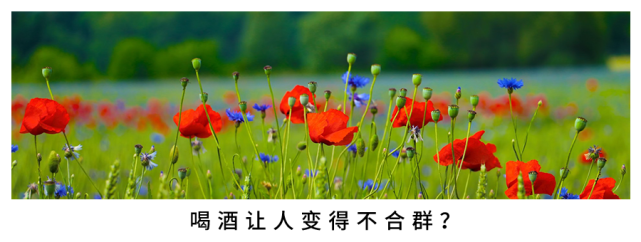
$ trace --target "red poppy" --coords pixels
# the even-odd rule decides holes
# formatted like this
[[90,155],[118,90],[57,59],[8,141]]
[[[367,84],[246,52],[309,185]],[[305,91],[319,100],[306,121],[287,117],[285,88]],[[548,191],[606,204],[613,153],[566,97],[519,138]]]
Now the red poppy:
[[[407,123],[407,115],[411,115],[410,120],[410,126],[417,126],[421,128],[426,124],[430,122],[434,122],[431,116],[431,113],[434,109],[433,103],[429,100],[427,102],[427,111],[425,114],[425,102],[418,102],[414,101],[410,98],[406,98],[406,102],[404,107],[402,111],[397,115],[399,108],[395,107],[391,117],[389,121],[393,121],[393,127],[405,127]],[[442,113],[438,121],[443,119]],[[412,106],[412,102],[413,103],[413,109]]]
[[[616,182],[613,178],[604,178],[598,180],[597,184],[593,192],[592,189],[595,180],[593,179],[590,180],[583,191],[580,195],[580,199],[591,199],[620,199],[618,195],[614,194],[612,190],[615,186]],[[593,194],[590,196],[590,192]]]
[[12,109],[12,117],[13,121],[17,124],[22,122],[23,115],[23,111],[26,105],[26,100],[22,95],[18,94],[12,102],[11,111]]
[[293,97],[297,99],[296,100],[292,110],[291,119],[291,123],[304,123],[304,111],[303,106],[300,102],[299,98],[301,94],[307,94],[309,97],[309,103],[314,104],[313,98],[312,94],[308,88],[300,85],[296,85],[291,91],[286,92],[281,101],[280,106],[280,111],[288,117],[289,117],[290,107],[289,109],[288,101],[289,97]]
[[553,175],[548,173],[540,172],[541,168],[537,160],[532,160],[526,163],[519,161],[508,161],[506,164],[506,183],[508,188],[505,192],[506,196],[512,199],[516,199],[518,190],[518,180],[519,170],[521,173],[523,178],[524,188],[527,196],[532,195],[532,185],[529,176],[529,172],[533,171],[537,171],[537,177],[534,183],[534,188],[535,194],[544,194],[553,195],[556,184],[556,181]]
[[[485,164],[487,171],[489,171],[497,167],[502,168],[498,158],[492,154],[496,152],[496,145],[489,143],[485,144],[480,140],[485,131],[482,130],[469,137],[467,147],[467,151],[465,151],[465,159],[460,169],[469,169],[473,171],[477,171],[480,170],[482,164]],[[440,160],[440,165],[446,166],[452,164],[452,149],[451,144],[448,144],[439,151],[438,157],[434,154],[434,161]],[[464,152],[466,139],[456,139],[454,142],[454,153],[458,163],[462,157]]]
[[[174,123],[178,126],[179,115],[181,115],[180,128],[179,127],[180,135],[186,138],[194,138],[192,137],[206,138],[212,135],[212,134],[209,128],[209,123],[202,104],[195,110],[191,109],[183,111],[182,114],[177,113],[173,118]],[[220,114],[213,110],[210,105],[207,105],[207,111],[211,120],[215,132],[219,132],[222,128],[222,123]]]
[[[503,116],[510,115],[510,100],[509,95],[505,94],[493,100],[491,104],[488,107],[491,112],[498,116]],[[524,114],[524,109],[521,100],[517,94],[512,94],[511,100],[512,110],[515,116]]]
[[[589,151],[587,150],[582,154],[578,157],[578,159],[579,161],[584,164],[588,164],[589,165],[592,161],[589,156]],[[607,158],[607,155],[603,149],[601,149],[599,157]]]
[[25,113],[20,131],[20,133],[30,133],[33,135],[38,135],[43,133],[52,134],[63,132],[70,120],[69,115],[65,108],[57,102],[53,100],[41,98],[32,98],[26,107]]
[[347,145],[353,140],[354,133],[358,131],[358,127],[347,127],[347,123],[350,117],[335,109],[331,109],[326,112],[312,113],[308,114],[309,133],[311,140],[315,143],[322,143],[328,145]]

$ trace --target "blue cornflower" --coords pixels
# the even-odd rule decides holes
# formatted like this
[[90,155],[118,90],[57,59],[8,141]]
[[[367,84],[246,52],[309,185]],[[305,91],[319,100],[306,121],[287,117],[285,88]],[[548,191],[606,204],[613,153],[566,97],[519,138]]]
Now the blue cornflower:
[[[232,121],[240,123],[244,122],[243,116],[241,112],[239,111],[232,111],[231,109],[227,109],[226,112],[227,115],[230,121]],[[249,121],[253,121],[254,116],[248,112],[246,114],[248,122]]]
[[19,148],[18,145],[12,145],[11,148],[11,152],[13,153],[17,151],[18,151]]
[[361,180],[358,181],[358,183],[359,187],[363,190],[371,191],[372,190],[379,190],[379,185],[378,183],[374,183],[374,181],[370,179],[368,179],[368,180],[364,182]]
[[270,156],[266,154],[262,153],[259,154],[259,156],[260,160],[264,163],[272,163],[278,161],[278,156],[274,155],[275,156]]
[[[73,156],[72,155],[70,159],[73,160],[75,156],[75,159],[77,159],[79,158],[79,154],[76,152],[74,151],[82,150],[82,145],[78,144],[80,145],[75,146],[71,146],[70,151],[68,145],[65,144],[62,149],[65,153],[69,151],[72,152]],[[67,158],[66,155],[65,158]]]
[[256,111],[264,112],[265,111],[272,106],[268,104],[266,104],[260,105],[256,103],[255,103],[253,107]]
[[152,170],[154,168],[158,166],[158,165],[153,162],[152,162],[156,155],[156,153],[155,151],[151,153],[141,153],[140,157],[142,165],[148,170]]
[[318,170],[316,170],[312,175],[312,171],[311,173],[310,170],[306,169],[305,171],[305,175],[308,177],[314,177],[318,174]]
[[94,193],[93,195],[93,199],[102,199],[102,198],[98,193]]
[[560,192],[559,194],[562,199],[580,199],[580,195],[577,194],[577,195],[570,193],[569,193],[567,188],[563,187]]
[[416,142],[420,141],[419,140],[423,141],[422,137],[420,133],[420,128],[417,126],[412,126],[409,133],[410,133],[409,138],[407,142],[409,142],[412,140],[414,140]]
[[[350,76],[348,84],[350,86],[354,86],[357,88],[361,88],[366,86],[369,82],[369,78],[363,77],[356,75],[352,75],[352,73],[350,73]],[[345,72],[342,76],[342,82],[345,83],[346,83],[347,76],[347,72]]]
[[392,153],[392,156],[396,158],[398,158],[398,157],[400,154],[400,150],[396,150],[396,151]]
[[200,153],[202,154],[206,152],[206,150],[203,146],[203,145],[202,141],[198,140],[198,138],[195,138],[195,140],[191,142],[192,150],[193,155],[198,155],[198,153]]
[[349,145],[347,148],[348,152],[352,152],[355,153],[357,152],[357,148],[355,144],[351,144],[353,145]]
[[151,134],[151,138],[152,142],[157,143],[163,143],[165,138],[163,135],[155,132]]
[[[67,196],[67,190],[69,190],[69,194],[74,194],[74,191],[72,187],[70,186],[66,186],[63,184],[57,181],[56,180],[55,185],[54,196],[58,197],[62,197]],[[46,189],[44,189],[45,195],[46,196],[48,196]]]
[[358,108],[366,104],[369,99],[369,94],[359,94],[355,92],[353,96],[349,89],[347,92],[348,96],[348,98],[351,102],[352,98],[353,97],[354,97],[354,106]]
[[504,79],[499,79],[497,83],[498,83],[501,88],[514,89],[520,89],[522,86],[523,88],[523,81],[521,80],[516,81],[518,80],[514,78],[507,79],[509,78],[502,78]]

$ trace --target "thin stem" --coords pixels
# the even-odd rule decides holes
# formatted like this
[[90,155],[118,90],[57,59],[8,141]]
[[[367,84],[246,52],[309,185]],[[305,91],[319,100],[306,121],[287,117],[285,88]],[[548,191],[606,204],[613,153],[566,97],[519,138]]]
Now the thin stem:
[[526,147],[530,130],[530,129],[535,118],[537,114],[540,107],[540,106],[537,105],[537,109],[536,109],[528,126],[528,127],[525,138],[524,143],[524,145],[521,151],[521,159],[522,157]]
[[139,185],[138,183],[138,188],[136,193],[135,194],[134,200],[135,198],[136,200],[138,196],[141,188],[142,186],[144,176],[145,172],[145,168],[143,168],[141,172],[140,181]]
[[[272,88],[270,79],[270,75],[267,75],[268,85],[269,87],[272,104],[273,114],[274,112],[274,118],[276,122],[276,125],[279,138],[280,137],[283,137],[281,136],[280,125],[278,119],[278,117],[276,107],[274,99],[273,89]],[[279,142],[280,146],[280,152],[283,159],[286,159],[286,156],[283,155],[283,145],[281,140],[280,139],[276,140]]]
[[[37,161],[38,169],[38,195],[41,200],[43,197],[42,193],[44,188],[42,183],[41,174],[40,161],[36,160]],[[34,144],[36,156],[36,158],[38,154],[37,149],[37,137],[38,136],[34,135]]]
[[343,105],[344,113],[346,114],[347,109],[346,105],[347,95],[347,90],[350,78],[350,74],[352,66],[351,62],[348,67],[347,78],[346,76],[344,92]]
[[[512,102],[511,93],[508,92],[509,101],[510,113],[513,125],[515,137],[517,147],[520,147],[518,139],[516,122],[515,118],[513,114]],[[520,154],[518,154],[519,160],[521,160],[522,155]],[[519,150],[517,149],[517,151],[521,151]]]
[[[195,172],[196,174],[200,189],[204,199],[206,199],[207,198],[204,190],[204,186],[202,184],[199,174],[200,173],[202,172],[202,167],[199,165],[203,163],[202,162],[200,159],[200,153],[198,153],[199,163],[196,172]],[[193,153],[191,153],[191,158],[192,164],[194,167],[194,169],[196,169],[196,165],[193,158]],[[191,138],[189,141],[191,145]]]
[[586,179],[584,183],[583,187],[586,187],[588,180],[589,182],[589,177],[591,173],[591,171],[594,165],[595,162],[596,164],[596,159],[592,159],[588,173],[586,177]]
[[596,186],[601,174],[601,170],[603,169],[600,168],[598,173],[595,179],[595,181],[593,185],[590,193],[587,199],[590,199],[593,192]]
[[[577,131],[574,137],[569,151],[568,154],[567,160],[565,165],[564,167],[567,171],[568,167],[570,158],[573,147],[577,139],[579,132],[580,131]],[[558,192],[560,191],[560,187],[564,181],[564,174],[561,174],[561,178],[557,187],[557,188],[554,193],[558,200],[559,196]]]
[[[439,176],[439,182],[441,189],[441,194],[444,193],[445,185],[442,180],[442,178],[440,170],[440,165],[441,167],[440,160],[438,146],[438,139],[437,141],[438,133],[437,124],[438,120],[436,120],[435,123],[434,128],[435,126],[435,150],[437,158],[437,169]],[[438,198],[438,195],[437,196]]]
[[[175,154],[174,154],[178,148],[177,147],[177,143],[180,131],[181,118],[182,112],[183,103],[185,94],[186,86],[184,86],[182,92],[180,105],[179,114],[178,127],[176,133],[176,139],[175,137],[174,147],[176,147],[173,151],[171,155],[171,157],[174,157]],[[173,163],[170,162],[170,166],[169,169],[171,170]]]
[[311,181],[309,183],[310,185],[308,195],[308,199],[311,198],[312,190],[316,179],[312,179],[316,177],[314,176],[315,170],[312,163],[312,160],[309,147],[309,138],[310,140],[309,134],[309,130],[307,118],[306,119],[307,113],[307,109],[305,108],[303,109],[304,113],[305,131],[305,140],[307,148],[308,161],[308,165],[310,168],[310,177]]
[[[454,188],[455,190],[458,183],[458,178],[459,178],[462,167],[462,165],[465,159],[467,147],[468,145],[469,137],[471,126],[472,121],[469,121],[467,130],[466,137],[465,145],[462,157],[459,166],[458,164],[458,169],[454,183]],[[454,139],[455,138],[452,138],[452,142]],[[468,182],[469,180],[469,175],[468,177]],[[453,147],[453,142],[452,145]],[[467,187],[467,182],[466,185]]]

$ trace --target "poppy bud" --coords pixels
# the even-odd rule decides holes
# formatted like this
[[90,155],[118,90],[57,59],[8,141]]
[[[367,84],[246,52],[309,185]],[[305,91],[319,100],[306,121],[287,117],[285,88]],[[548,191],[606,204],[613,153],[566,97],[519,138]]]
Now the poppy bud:
[[459,107],[456,105],[452,105],[448,106],[448,114],[452,119],[457,117],[459,111]]
[[478,104],[479,102],[479,97],[477,95],[474,95],[470,96],[470,102],[475,109]]
[[317,83],[313,81],[312,81],[308,83],[308,87],[311,93],[314,94],[315,94],[317,87]]
[[542,100],[539,100],[538,105],[538,107],[541,107],[543,103],[542,104]]
[[575,121],[575,129],[579,132],[585,129],[586,125],[587,125],[587,121],[586,119],[582,117],[578,117]]
[[173,165],[174,164],[177,163],[179,156],[179,151],[176,145],[174,145],[170,150],[171,161]]
[[469,122],[472,122],[474,118],[475,118],[476,112],[472,110],[468,110],[468,118]]
[[60,156],[54,151],[51,151],[48,160],[49,169],[51,173],[57,173],[59,169],[59,165],[61,161],[61,160]]
[[403,88],[401,88],[399,94],[399,96],[406,97],[407,91],[407,89]]
[[198,72],[201,67],[201,59],[199,58],[195,58],[191,60],[193,68]]
[[408,158],[411,159],[415,156],[416,152],[414,148],[412,147],[407,147],[406,149],[406,153]]
[[239,72],[236,71],[232,73],[232,76],[235,82],[237,83],[239,78]]
[[529,181],[530,179],[531,183],[534,183],[536,181],[538,174],[538,172],[536,171],[530,171],[528,175],[529,177]]
[[199,94],[200,98],[203,103],[206,103],[208,100],[208,93],[204,92],[201,94]]
[[185,77],[184,77],[182,78],[181,79],[181,85],[183,88],[187,88],[186,87],[189,81],[189,79]]
[[350,65],[354,63],[355,63],[356,59],[356,54],[352,53],[348,53],[347,56],[347,61]]
[[461,89],[462,88],[458,87],[455,93],[455,97],[458,101],[460,99],[462,95],[461,93]]
[[306,148],[306,142],[304,141],[300,141],[297,145],[297,149],[300,151],[304,151]]
[[371,71],[372,75],[376,76],[380,74],[381,68],[382,67],[378,64],[373,64],[371,67]]
[[432,111],[431,114],[432,120],[437,123],[440,118],[441,114],[439,109],[436,109]]
[[357,153],[360,157],[363,157],[365,153],[365,144],[364,140],[360,137],[358,137],[356,141]]
[[370,139],[370,146],[373,152],[374,151],[375,151],[379,143],[379,136],[378,138],[377,134],[374,134]]
[[389,94],[390,99],[394,98],[396,94],[396,91],[398,91],[394,88],[389,88],[388,94]]
[[339,111],[343,110],[342,109],[342,105],[339,104],[336,109]]
[[404,107],[405,106],[406,98],[402,96],[398,96],[400,97],[397,97],[396,101],[396,105],[399,109]]
[[272,71],[272,67],[270,65],[266,65],[264,68],[264,70],[265,74],[269,77]]
[[185,168],[179,168],[178,171],[178,177],[182,180],[186,178],[187,174],[187,169]]
[[623,177],[626,173],[627,172],[626,167],[625,165],[622,165],[621,170],[620,172]]
[[296,99],[295,97],[289,97],[288,100],[288,105],[290,108],[290,109],[295,105]]
[[327,101],[331,96],[331,91],[329,90],[327,90],[324,92],[324,96]]
[[143,146],[139,144],[137,144],[133,147],[135,148],[135,153],[136,155],[140,155],[140,154],[142,150]]
[[607,161],[607,159],[603,157],[600,157],[597,161],[597,165],[600,169],[604,167]]
[[210,170],[207,170],[206,174],[206,178],[209,180],[210,179],[212,179],[212,174]]
[[378,108],[376,106],[372,106],[371,108],[370,106],[370,112],[374,115],[376,115],[378,112]]
[[303,106],[306,106],[309,101],[309,96],[306,94],[301,94],[299,98],[300,102]]
[[412,78],[412,82],[417,88],[422,82],[422,75],[420,74],[413,74]]
[[568,176],[569,172],[569,169],[563,168],[561,168],[560,171],[560,175],[562,179],[564,179]]
[[433,91],[431,88],[427,87],[424,87],[426,88],[423,88],[422,95],[423,97],[426,101],[431,99]]
[[49,78],[51,73],[52,73],[52,68],[50,67],[46,67],[42,68],[42,73],[43,77],[47,79]]
[[52,180],[48,180],[44,182],[45,191],[47,195],[53,195],[55,191],[55,187],[56,185],[54,181]]
[[246,101],[242,101],[240,102],[239,103],[239,107],[242,112],[242,113],[246,113],[247,107],[247,103]]

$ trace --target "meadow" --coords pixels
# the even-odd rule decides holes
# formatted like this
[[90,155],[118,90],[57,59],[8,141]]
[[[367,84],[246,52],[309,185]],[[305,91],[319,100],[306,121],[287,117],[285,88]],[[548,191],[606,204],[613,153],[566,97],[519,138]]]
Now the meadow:
[[[547,69],[511,69],[507,70],[386,72],[384,65],[371,91],[371,106],[379,110],[373,119],[366,100],[355,108],[347,127],[357,126],[362,117],[360,133],[363,143],[357,137],[347,143],[359,143],[356,152],[349,151],[345,145],[320,145],[309,140],[303,151],[300,144],[309,138],[305,123],[291,123],[288,134],[281,108],[288,105],[283,96],[297,85],[307,88],[310,82],[316,83],[315,113],[326,108],[345,110],[343,73],[307,76],[279,72],[276,65],[271,72],[270,79],[280,130],[275,141],[269,142],[267,131],[277,126],[272,107],[266,109],[264,122],[253,104],[272,105],[268,82],[262,67],[239,72],[238,91],[254,121],[232,122],[226,112],[240,109],[233,77],[210,76],[205,68],[199,71],[203,91],[209,93],[207,102],[221,117],[221,131],[216,133],[218,142],[212,137],[202,138],[202,149],[193,151],[192,139],[178,136],[174,117],[179,111],[183,91],[180,78],[168,80],[131,80],[120,82],[56,82],[55,68],[49,79],[52,95],[69,112],[70,122],[64,130],[71,146],[83,145],[76,161],[64,158],[65,137],[61,133],[37,135],[37,151],[32,134],[19,132],[27,103],[33,98],[51,98],[46,81],[26,84],[12,83],[12,144],[18,147],[12,154],[11,186],[12,198],[42,198],[36,193],[29,193],[38,179],[37,152],[42,153],[41,174],[43,182],[50,176],[49,155],[52,150],[62,157],[55,180],[72,186],[73,192],[57,194],[51,198],[118,198],[254,199],[283,198],[386,199],[508,198],[508,162],[517,160],[515,153],[524,163],[535,159],[540,166],[536,195],[531,195],[528,174],[523,174],[524,183],[518,179],[519,198],[536,199],[550,198],[551,193],[539,192],[539,183],[546,172],[555,178],[554,190],[559,189],[560,170],[569,159],[569,172],[563,183],[565,199],[584,193],[586,178],[596,179],[598,167],[582,160],[589,147],[597,145],[606,159],[599,180],[610,178],[615,180],[614,193],[624,199],[630,199],[630,71],[611,71],[600,66]],[[453,174],[451,166],[439,166],[434,158],[438,150],[450,147],[448,133],[452,131],[447,106],[458,103],[459,109],[453,132],[455,139],[465,139],[470,123],[470,136],[484,130],[481,143],[496,145],[494,155],[501,165],[484,173],[475,169],[456,169]],[[424,86],[433,89],[430,101],[443,117],[435,131],[434,122],[427,123],[421,131],[421,138],[408,142],[405,125],[384,131],[392,118],[388,112],[391,102],[393,110],[401,88],[407,89],[407,97],[412,98],[415,90],[413,73],[422,73],[422,83],[416,87],[416,102],[425,102],[422,93]],[[182,110],[195,109],[201,104],[199,81],[194,72],[184,73],[189,82],[185,89]],[[513,90],[512,103],[520,151],[513,149],[514,128],[506,89],[496,83],[503,78],[523,80],[523,88]],[[369,66],[359,59],[351,69],[351,73],[368,79],[367,84],[356,89],[357,94],[368,94],[374,79]],[[153,147],[157,153],[152,162],[159,166],[142,173],[141,157]],[[577,116],[585,118],[588,124],[577,136],[571,152]],[[470,95],[478,95],[479,101],[473,121],[468,123],[468,110],[473,110]],[[398,159],[390,152],[400,145],[415,147],[415,151],[403,152]],[[455,174],[460,178],[447,189],[443,189],[443,181]],[[279,160],[264,162],[256,153],[279,156]],[[176,139],[179,155],[172,166],[172,148]],[[370,142],[374,131],[380,139],[375,150]],[[395,88],[398,92],[390,99],[388,88]],[[280,144],[288,151],[285,160],[281,152]],[[325,103],[325,90],[331,90],[331,96]],[[136,144],[142,145],[141,153],[136,156]],[[621,172],[623,164],[627,169],[624,177]],[[462,97],[456,99],[458,86]],[[133,169],[135,183],[130,182]],[[383,149],[390,154],[381,154]]]

